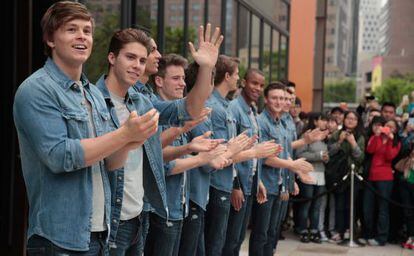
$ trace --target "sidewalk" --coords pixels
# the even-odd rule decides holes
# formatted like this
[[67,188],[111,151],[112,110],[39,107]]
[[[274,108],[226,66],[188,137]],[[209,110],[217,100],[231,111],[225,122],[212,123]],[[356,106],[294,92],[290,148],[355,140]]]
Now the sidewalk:
[[[313,243],[300,243],[297,237],[293,234],[292,230],[284,233],[286,239],[279,242],[278,249],[275,255],[280,256],[326,256],[330,255],[353,256],[414,256],[414,250],[408,250],[396,245],[389,245],[376,247],[368,246],[357,248],[350,248],[328,243],[317,244]],[[249,230],[242,245],[240,256],[248,256],[248,241],[250,232]]]

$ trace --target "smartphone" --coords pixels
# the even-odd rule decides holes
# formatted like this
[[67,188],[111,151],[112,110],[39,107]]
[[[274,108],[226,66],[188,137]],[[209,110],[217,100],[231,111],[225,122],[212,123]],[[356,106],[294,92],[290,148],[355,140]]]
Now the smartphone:
[[389,127],[387,126],[382,127],[380,128],[380,132],[385,134],[386,135],[390,134],[391,131]]
[[414,126],[414,117],[410,117],[408,120],[408,125]]

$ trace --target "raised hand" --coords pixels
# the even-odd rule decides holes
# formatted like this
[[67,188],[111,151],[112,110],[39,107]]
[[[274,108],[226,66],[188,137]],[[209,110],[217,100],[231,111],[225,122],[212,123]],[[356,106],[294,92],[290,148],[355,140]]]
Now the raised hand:
[[[210,166],[216,170],[218,170],[223,169],[223,168],[232,164],[232,160],[226,158],[222,155],[219,156],[213,159],[208,163],[209,165]],[[223,145],[219,145],[219,147],[223,146],[225,149],[225,146]]]
[[198,49],[196,50],[193,43],[189,42],[189,48],[192,56],[195,62],[201,66],[204,66],[213,68],[216,64],[219,52],[219,49],[224,37],[220,33],[220,28],[216,28],[212,36],[211,35],[211,25],[212,24],[208,23],[205,32],[203,26],[200,26],[198,32]]
[[206,152],[211,150],[215,148],[222,142],[223,142],[223,139],[210,139],[211,131],[208,131],[202,135],[194,138],[188,145],[188,150],[191,152]]

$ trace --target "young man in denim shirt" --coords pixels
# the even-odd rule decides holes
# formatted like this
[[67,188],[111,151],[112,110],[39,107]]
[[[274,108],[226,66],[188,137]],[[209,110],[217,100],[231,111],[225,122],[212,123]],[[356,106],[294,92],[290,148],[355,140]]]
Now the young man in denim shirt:
[[254,203],[252,211],[252,222],[253,226],[249,244],[249,255],[273,255],[273,247],[275,239],[278,206],[277,202],[279,197],[279,185],[281,182],[280,168],[286,168],[295,172],[302,176],[312,170],[312,165],[302,159],[294,160],[288,158],[285,147],[287,133],[281,123],[281,119],[285,102],[285,86],[278,82],[269,84],[264,91],[265,99],[265,110],[260,114],[258,119],[260,130],[260,137],[263,141],[272,139],[284,146],[284,150],[280,156],[280,158],[276,156],[272,156],[265,159],[262,163],[262,170],[260,177],[266,189],[267,195],[267,200],[264,204]]
[[110,214],[110,189],[106,171],[116,170],[124,164],[128,151],[139,146],[157,130],[158,116],[154,111],[144,116],[138,117],[135,111],[129,114],[125,123],[114,132],[109,125],[109,114],[106,108],[104,99],[98,89],[88,81],[82,73],[82,65],[90,56],[92,45],[93,19],[84,5],[74,2],[58,2],[51,6],[42,18],[43,39],[45,44],[45,51],[48,57],[45,65],[23,82],[16,93],[14,107],[14,117],[19,139],[21,153],[23,174],[25,180],[29,202],[29,222],[27,251],[28,255],[76,254],[81,255],[100,255],[107,254],[106,242],[109,234]]
[[[188,143],[186,134],[182,134],[169,145],[164,148],[163,152],[166,180],[167,201],[170,215],[165,226],[166,220],[161,218],[154,214],[150,214],[150,224],[145,247],[145,253],[151,255],[178,255],[179,245],[183,218],[188,215],[189,195],[189,191],[187,170],[206,164],[211,160],[217,157],[225,152],[225,147],[216,148],[221,140],[211,140],[203,136],[201,136]],[[154,75],[154,79],[157,95],[161,101],[172,101],[184,98],[185,81],[184,83],[184,69],[188,63],[185,58],[175,54],[169,54],[160,59],[157,75]],[[159,127],[161,131],[167,130],[172,125],[163,125]],[[198,153],[198,155],[192,156],[186,156],[192,153]]]
[[[250,193],[255,193],[261,202],[264,202],[266,194],[263,184],[256,178],[260,168],[259,159],[264,158],[276,153],[274,150],[274,143],[265,142],[257,144],[250,150],[253,154],[248,161],[243,161],[235,165],[237,171],[237,175],[233,183],[233,189],[231,195],[231,205],[227,229],[226,240],[222,254],[225,255],[238,255],[245,236],[245,234],[250,216],[253,198]],[[242,82],[241,94],[229,104],[229,111],[235,116],[237,133],[247,132],[249,137],[259,136],[259,128],[257,120],[257,107],[258,100],[264,89],[265,78],[263,72],[257,69],[248,69]]]

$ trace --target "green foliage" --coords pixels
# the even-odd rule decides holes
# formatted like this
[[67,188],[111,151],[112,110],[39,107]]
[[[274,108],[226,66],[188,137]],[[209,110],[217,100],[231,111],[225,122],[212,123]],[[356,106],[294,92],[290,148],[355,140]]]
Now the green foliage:
[[355,93],[356,95],[356,85],[355,80],[347,79],[347,80],[328,82],[324,85],[324,102],[355,102],[356,100]]
[[[179,27],[174,28],[170,27],[166,27],[164,31],[165,31],[165,48],[164,52],[167,53],[171,53],[182,54],[184,51],[184,47],[188,47],[187,42],[184,41],[184,32],[183,28]],[[196,48],[197,47],[195,43],[196,36],[196,32],[195,28],[189,26],[188,31],[188,40],[194,43]]]
[[94,83],[98,80],[101,75],[107,72],[108,65],[107,58],[108,52],[109,42],[115,30],[119,29],[119,14],[111,13],[104,13],[102,14],[103,18],[102,25],[96,27],[94,34],[94,43],[91,56],[86,63],[84,72],[85,72],[89,80]]
[[414,92],[414,74],[408,74],[404,75],[395,75],[390,78],[386,79],[383,84],[375,89],[374,94],[378,99],[379,103],[388,102],[392,102],[397,105],[400,104],[403,95],[410,95],[413,90]]

